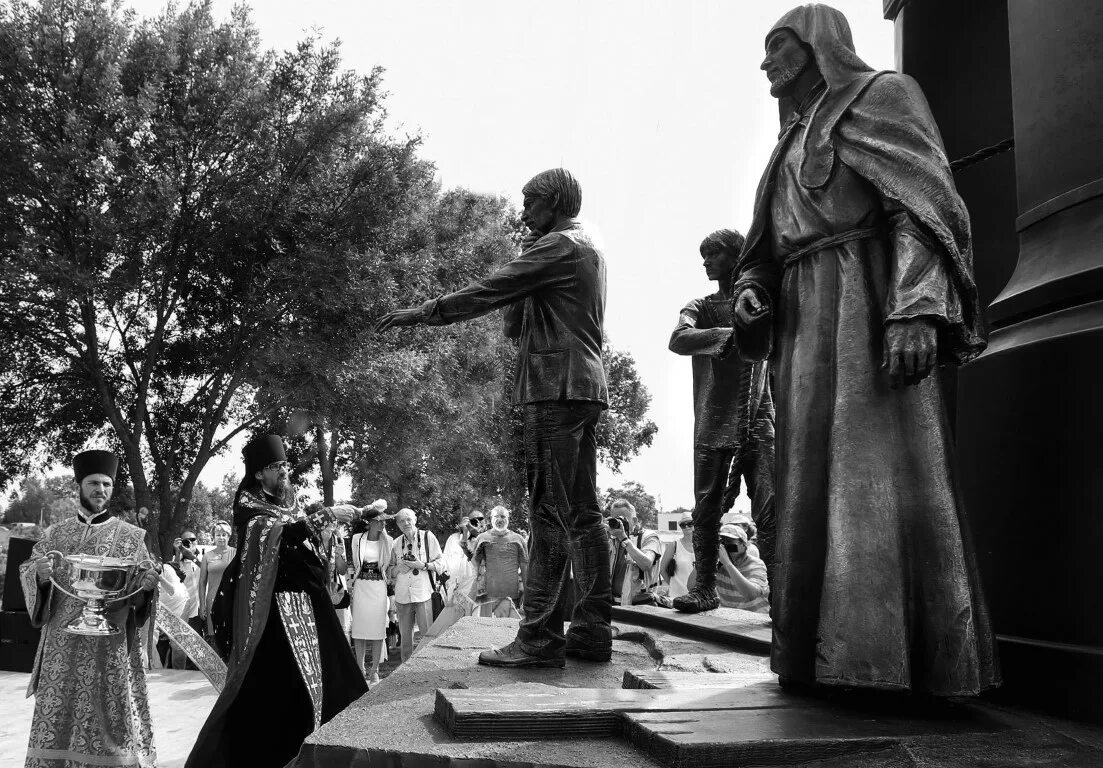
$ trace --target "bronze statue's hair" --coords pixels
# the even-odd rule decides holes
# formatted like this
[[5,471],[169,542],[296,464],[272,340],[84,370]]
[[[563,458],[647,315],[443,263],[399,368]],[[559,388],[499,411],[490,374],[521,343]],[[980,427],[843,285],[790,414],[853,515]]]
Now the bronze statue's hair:
[[570,217],[575,217],[580,213],[582,198],[581,186],[575,177],[568,171],[562,168],[555,168],[539,173],[527,182],[522,189],[522,193],[548,197],[558,195],[558,201],[556,209],[564,215]]
[[741,252],[745,242],[745,236],[735,230],[727,229],[719,229],[706,236],[700,244],[700,254],[717,250],[737,255]]

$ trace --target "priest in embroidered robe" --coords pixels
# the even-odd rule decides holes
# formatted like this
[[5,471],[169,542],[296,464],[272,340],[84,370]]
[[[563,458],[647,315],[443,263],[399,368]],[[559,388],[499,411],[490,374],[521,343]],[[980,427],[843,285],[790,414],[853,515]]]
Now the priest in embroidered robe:
[[69,567],[45,555],[55,550],[65,554],[93,554],[149,563],[144,530],[107,513],[119,461],[110,451],[92,450],[75,455],[73,465],[81,503],[77,516],[50,526],[20,569],[21,581],[32,624],[42,629],[27,694],[36,696],[25,766],[29,768],[74,768],[81,766],[154,767],[156,759],[141,649],[139,627],[152,620],[156,599],[157,570],[143,569],[126,591],[141,590],[131,599],[106,604],[108,619],[123,631],[102,637],[73,634],[64,629],[81,615],[85,603],[53,586],[51,577],[64,589],[71,589]]
[[221,647],[231,648],[225,685],[199,735],[185,766],[189,768],[280,768],[295,758],[305,737],[368,691],[327,592],[327,565],[332,556],[332,537],[322,536],[336,521],[348,522],[358,510],[344,505],[326,508],[308,516],[300,510],[288,478],[288,464],[281,436],[265,435],[252,440],[244,449],[245,475],[232,505],[239,551],[225,572],[211,613]]
[[976,694],[999,683],[993,636],[970,541],[968,524],[953,476],[951,437],[939,382],[939,364],[962,364],[979,354],[987,343],[974,280],[968,212],[955,189],[939,133],[920,88],[905,74],[874,71],[856,55],[846,18],[835,9],[813,3],[788,12],[767,35],[764,69],[781,107],[782,130],[758,189],[754,212],[733,291],[739,352],[749,359],[769,359],[776,410],[776,556],[770,575],[773,628],[772,668],[789,687],[840,686],[947,696]]

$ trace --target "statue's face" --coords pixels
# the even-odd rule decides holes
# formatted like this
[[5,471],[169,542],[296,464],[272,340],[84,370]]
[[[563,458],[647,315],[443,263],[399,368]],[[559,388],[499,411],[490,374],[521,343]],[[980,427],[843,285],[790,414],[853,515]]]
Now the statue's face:
[[730,278],[736,266],[738,259],[738,254],[722,249],[717,248],[708,250],[702,254],[703,263],[708,279],[713,281],[726,280]]
[[766,39],[766,54],[760,68],[765,71],[771,85],[770,90],[772,96],[779,97],[787,95],[799,77],[811,62],[811,57],[806,47],[793,32],[787,29],[779,29],[771,33]]
[[522,214],[522,220],[528,229],[534,233],[541,235],[547,234],[555,224],[555,205],[557,201],[553,198],[527,193],[525,193]]
[[104,474],[90,474],[82,479],[80,483],[80,496],[86,508],[98,513],[105,509],[111,497],[113,490],[113,481],[111,477]]

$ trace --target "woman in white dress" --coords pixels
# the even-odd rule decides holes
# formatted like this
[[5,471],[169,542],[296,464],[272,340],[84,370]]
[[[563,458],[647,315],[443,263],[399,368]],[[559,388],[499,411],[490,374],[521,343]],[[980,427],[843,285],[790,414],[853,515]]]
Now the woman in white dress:
[[[695,559],[692,540],[693,532],[693,521],[692,514],[687,512],[682,515],[679,521],[679,527],[682,534],[681,538],[667,545],[660,563],[659,574],[668,575],[669,588],[667,596],[671,599],[687,594],[692,585],[693,578],[695,574]],[[669,569],[673,562],[673,572]]]
[[351,574],[353,581],[351,610],[352,614],[352,635],[357,663],[361,672],[365,672],[365,655],[370,644],[372,661],[370,672],[365,674],[371,686],[379,682],[379,669],[386,646],[386,633],[388,621],[388,566],[391,562],[393,546],[391,538],[385,533],[385,521],[393,516],[380,515],[366,520],[367,530],[353,535],[350,542],[351,558]]

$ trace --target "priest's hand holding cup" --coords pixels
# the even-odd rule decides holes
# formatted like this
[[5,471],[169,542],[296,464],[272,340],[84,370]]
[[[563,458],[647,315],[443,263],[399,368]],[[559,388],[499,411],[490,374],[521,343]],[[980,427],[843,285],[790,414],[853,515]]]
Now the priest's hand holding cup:
[[359,510],[352,506],[345,504],[331,506],[328,509],[338,523],[349,523],[356,515]]
[[754,288],[747,287],[742,290],[735,301],[735,317],[738,324],[744,328],[750,326],[752,322],[768,310],[759,299]]
[[53,573],[53,561],[49,556],[39,558],[36,562],[36,577],[39,585],[44,586],[49,583]]
[[151,591],[157,586],[159,575],[156,568],[152,567],[140,572],[137,582],[138,588],[142,591]]

